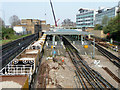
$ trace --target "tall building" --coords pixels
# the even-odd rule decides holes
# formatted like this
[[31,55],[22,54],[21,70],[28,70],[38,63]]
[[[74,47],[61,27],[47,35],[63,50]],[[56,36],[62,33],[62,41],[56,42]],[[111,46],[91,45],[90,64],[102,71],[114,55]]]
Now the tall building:
[[79,10],[79,14],[76,15],[76,27],[79,28],[87,29],[88,28],[93,28],[94,27],[94,23],[96,11],[95,10],[87,9],[80,8]]
[[99,8],[98,12],[95,16],[95,24],[99,24],[102,25],[102,21],[104,16],[107,16],[109,19],[115,17],[117,14],[118,7],[116,6],[117,7],[109,8],[101,8],[103,9]]

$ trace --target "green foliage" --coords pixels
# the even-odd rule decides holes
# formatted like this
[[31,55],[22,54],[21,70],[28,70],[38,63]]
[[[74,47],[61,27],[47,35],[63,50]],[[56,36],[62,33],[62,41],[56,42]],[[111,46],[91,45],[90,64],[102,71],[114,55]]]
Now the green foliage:
[[104,26],[108,25],[109,19],[109,17],[108,16],[104,16],[102,19],[102,26]]
[[[107,33],[111,33],[110,34],[109,38],[113,38],[113,40],[115,40],[120,41],[120,14],[119,17],[117,16],[109,21],[108,24],[109,25],[106,25],[103,29],[105,34]],[[118,21],[119,18],[119,23]]]
[[[12,35],[11,34],[10,39],[4,39],[6,40],[2,39],[2,44],[6,44],[7,43],[18,39],[24,37],[31,35],[32,34],[28,34],[26,35],[22,35],[20,36],[16,35]],[[1,43],[0,42],[0,44],[1,44]]]
[[14,37],[14,30],[11,28],[6,28],[2,27],[2,39],[10,39],[13,35]]
[[96,24],[94,28],[94,30],[102,30],[103,28],[104,27],[99,24]]

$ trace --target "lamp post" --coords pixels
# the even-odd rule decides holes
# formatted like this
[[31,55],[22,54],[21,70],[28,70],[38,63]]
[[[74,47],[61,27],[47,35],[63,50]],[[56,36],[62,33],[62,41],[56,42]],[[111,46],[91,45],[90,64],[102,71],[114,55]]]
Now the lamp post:
[[[120,15],[119,17],[120,13],[120,0],[118,3],[118,12],[117,10],[118,18],[118,29],[120,29],[120,17],[119,19]],[[118,43],[118,55],[120,59],[120,45]],[[118,33],[119,33],[119,32],[118,31]]]
[[[117,10],[118,18],[118,29],[120,29],[120,17],[119,19],[120,15],[119,17],[120,13],[120,0],[118,3],[118,12]],[[120,44],[118,42],[118,56],[120,59]],[[118,70],[118,77],[120,77],[120,67]],[[118,89],[120,89],[120,82],[118,85]],[[118,33],[120,33],[119,31]]]

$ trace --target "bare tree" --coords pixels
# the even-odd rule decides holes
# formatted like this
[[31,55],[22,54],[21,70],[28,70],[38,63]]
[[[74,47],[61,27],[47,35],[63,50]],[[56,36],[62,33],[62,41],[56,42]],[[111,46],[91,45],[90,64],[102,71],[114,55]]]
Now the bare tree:
[[16,25],[20,24],[20,20],[18,16],[14,15],[10,17],[9,21],[12,27]]
[[1,17],[0,18],[0,26],[5,27],[5,24]]
[[69,19],[65,19],[64,21],[63,19],[62,25],[72,25],[74,23]]
[[69,19],[64,19],[62,23],[62,27],[69,28],[71,27],[75,27],[75,23],[73,22]]

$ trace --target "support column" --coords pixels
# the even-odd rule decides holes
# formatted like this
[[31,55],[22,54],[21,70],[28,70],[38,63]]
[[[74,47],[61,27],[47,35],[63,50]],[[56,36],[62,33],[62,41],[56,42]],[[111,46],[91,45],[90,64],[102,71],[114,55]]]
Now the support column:
[[83,38],[82,34],[81,37],[81,43],[82,45]]
[[52,44],[53,42],[53,47],[52,51],[53,57],[54,59],[54,51],[55,39],[55,35],[53,35],[52,42],[53,40]]
[[79,34],[78,36],[78,42],[79,40]]
[[83,42],[85,40],[83,35]]
[[89,33],[88,38],[89,40],[91,37]]
[[92,58],[96,57],[95,56],[95,39],[94,37],[93,46],[93,54]]
[[78,37],[76,34],[76,40],[77,42]]

